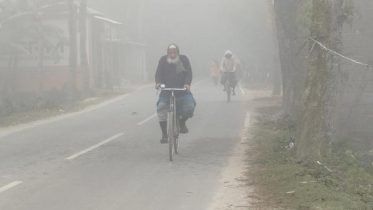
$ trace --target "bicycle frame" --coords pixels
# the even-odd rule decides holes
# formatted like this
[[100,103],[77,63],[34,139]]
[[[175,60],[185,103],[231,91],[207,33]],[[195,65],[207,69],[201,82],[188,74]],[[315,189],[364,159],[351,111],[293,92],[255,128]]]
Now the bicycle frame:
[[230,102],[231,98],[231,94],[232,86],[231,82],[232,78],[232,74],[235,74],[235,72],[224,72],[226,79],[225,83],[224,84],[227,95],[227,102]]
[[177,113],[176,110],[177,109],[176,102],[175,91],[184,91],[187,89],[183,88],[161,88],[161,90],[171,91],[170,104],[169,112],[172,112],[176,114]]
[[167,90],[171,91],[170,103],[169,107],[167,124],[168,123],[167,127],[168,131],[167,130],[169,141],[169,153],[170,161],[174,160],[173,159],[173,153],[178,154],[178,148],[179,144],[178,140],[179,136],[179,116],[177,116],[177,106],[176,97],[174,91],[184,91],[187,89],[175,88],[161,88],[161,90]]

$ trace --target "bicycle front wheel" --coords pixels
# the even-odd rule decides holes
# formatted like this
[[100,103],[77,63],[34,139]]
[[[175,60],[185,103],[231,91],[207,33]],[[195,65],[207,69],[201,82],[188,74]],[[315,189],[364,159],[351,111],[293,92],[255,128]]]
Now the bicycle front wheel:
[[229,80],[225,83],[225,85],[227,96],[227,102],[230,102],[231,98],[231,88]]
[[175,138],[174,131],[174,124],[175,126],[174,119],[174,114],[173,112],[169,112],[168,115],[168,122],[167,120],[168,126],[168,133],[169,151],[169,157],[170,161],[173,161],[174,149],[174,142]]
[[174,121],[175,136],[174,139],[174,146],[175,154],[178,154],[179,152],[179,119],[177,116]]

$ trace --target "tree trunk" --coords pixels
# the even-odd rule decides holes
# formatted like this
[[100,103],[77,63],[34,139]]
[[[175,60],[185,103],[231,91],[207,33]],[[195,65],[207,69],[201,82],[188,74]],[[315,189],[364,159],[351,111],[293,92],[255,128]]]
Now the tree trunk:
[[84,97],[87,97],[89,94],[90,80],[89,73],[87,49],[87,0],[81,0],[80,11],[80,52],[81,70],[82,74],[83,92]]
[[76,83],[77,57],[78,52],[77,47],[77,18],[76,9],[74,4],[74,0],[67,0],[68,6],[69,16],[68,20],[69,30],[70,48],[69,67],[69,99],[70,105],[76,98],[77,90]]
[[[15,56],[14,54],[14,58],[11,72],[11,86],[10,84],[11,90],[11,97],[14,99],[15,94],[17,90],[17,75],[19,60],[19,56],[17,53]],[[13,101],[14,103],[14,100]]]
[[15,111],[13,109],[16,101],[15,99],[16,91],[17,75],[17,71],[19,60],[19,56],[16,54],[12,54],[11,57],[10,62],[9,60],[10,67],[8,71],[8,75],[7,82],[8,82],[7,97],[12,108],[11,111]]
[[37,98],[41,98],[42,96],[43,89],[43,85],[44,67],[44,56],[45,40],[42,38],[39,42],[39,51],[40,49],[39,56],[38,71],[37,73],[38,83]]
[[134,6],[132,1],[126,1],[126,8],[125,15],[126,13],[125,22],[125,32],[126,34],[130,34],[131,28],[131,22],[134,21],[133,12],[133,10]]
[[[274,56],[274,60],[273,75],[273,86],[272,95],[275,96],[280,96],[281,94],[281,84],[282,86],[281,77],[281,67],[278,54],[276,53],[277,55]],[[278,51],[279,50],[275,51],[278,52]]]
[[13,68],[14,59],[15,59],[13,54],[11,54],[8,59],[7,69],[5,73],[4,82],[4,88],[5,98],[8,100],[11,94],[10,88],[11,84],[11,76]]
[[291,119],[296,119],[298,111],[297,106],[296,89],[300,87],[295,87],[296,83],[297,85],[295,76],[297,71],[301,69],[296,69],[295,58],[296,60],[297,34],[298,32],[296,23],[297,15],[298,0],[288,0],[286,1],[275,1],[274,7],[278,41],[279,47],[278,45],[281,68],[281,72],[283,91],[283,96],[282,113],[284,117],[288,117]]
[[[342,94],[342,76],[340,67],[341,59],[339,56],[330,53],[331,64],[330,68],[328,72],[326,103],[325,104],[325,141],[326,147],[329,154],[332,147],[332,143],[336,141],[337,135],[335,135],[336,129],[335,124],[337,111],[342,103],[337,103],[341,100]],[[342,31],[344,22],[345,10],[344,11],[346,0],[340,0],[338,1],[332,1],[332,17],[331,40],[330,45],[333,50],[341,54],[343,45],[342,40]]]
[[[327,111],[325,107],[327,103],[328,87],[328,74],[331,67],[331,61],[327,51],[320,46],[310,41],[310,50],[312,50],[308,58],[308,71],[305,88],[303,106],[302,104],[299,120],[299,124],[297,132],[297,140],[296,144],[297,150],[297,158],[301,161],[305,161],[310,159],[314,160],[318,160],[328,154],[330,150],[330,144],[325,141],[325,133],[329,132],[326,123]],[[315,37],[319,41],[326,47],[330,47],[330,43],[332,20],[332,0],[313,0],[312,16],[311,37]]]
[[[141,0],[140,3],[138,15],[138,22],[137,26],[138,30],[138,36],[140,44],[145,42],[144,37],[144,13],[145,7],[147,3],[146,0]],[[148,74],[146,70],[145,59],[146,59],[145,50],[143,53],[142,60],[143,58],[142,65],[142,80],[145,81],[143,82],[148,81]],[[142,50],[144,50],[143,48]]]
[[271,20],[272,32],[274,48],[274,55],[273,80],[273,89],[272,94],[273,96],[277,96],[281,95],[281,69],[279,53],[279,47],[277,31],[277,27],[275,23],[276,22],[275,17],[274,6],[272,0],[268,0],[269,11],[267,11],[271,13]]

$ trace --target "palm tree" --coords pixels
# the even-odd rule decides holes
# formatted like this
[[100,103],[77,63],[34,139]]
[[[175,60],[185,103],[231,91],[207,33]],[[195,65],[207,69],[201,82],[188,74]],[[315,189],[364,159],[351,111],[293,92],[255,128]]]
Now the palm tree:
[[[22,41],[27,40],[38,43],[40,52],[39,55],[40,56],[38,64],[39,69],[38,74],[38,81],[39,87],[37,93],[37,97],[40,97],[43,90],[43,83],[44,53],[44,49],[48,48],[52,53],[57,61],[59,57],[57,50],[59,46],[68,42],[67,38],[63,36],[63,31],[56,27],[42,23],[43,13],[38,7],[31,8],[28,4],[18,4],[23,2],[21,2],[6,0],[1,2],[0,3],[0,53],[4,56],[8,56],[8,63],[3,75],[2,74],[2,79],[3,92],[0,96],[0,106],[7,101],[11,106],[13,103],[13,93],[15,90],[17,66],[21,55],[28,54],[31,52],[23,45]],[[12,110],[8,110],[5,114],[10,114]]]
[[24,38],[29,36],[36,31],[35,26],[39,20],[39,15],[35,13],[31,12],[15,13],[17,14],[4,12],[8,14],[14,14],[7,17],[3,16],[2,17],[0,32],[0,53],[8,56],[8,64],[4,78],[3,87],[5,93],[4,97],[9,99],[13,94],[15,86],[16,74],[16,70],[18,63],[20,54],[29,54],[28,50],[20,43]]

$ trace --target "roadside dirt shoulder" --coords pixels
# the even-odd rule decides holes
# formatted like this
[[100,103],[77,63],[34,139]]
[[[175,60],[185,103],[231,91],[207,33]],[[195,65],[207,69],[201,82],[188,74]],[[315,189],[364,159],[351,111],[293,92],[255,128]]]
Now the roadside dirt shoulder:
[[[17,118],[24,122],[18,122],[17,120],[13,123],[7,126],[0,127],[0,137],[2,137],[22,130],[49,123],[57,121],[64,119],[97,109],[117,101],[121,100],[125,98],[132,93],[143,89],[151,86],[151,84],[145,84],[141,85],[134,85],[124,93],[119,94],[116,96],[105,98],[90,98],[80,102],[76,102],[80,108],[69,111],[66,111],[62,109],[53,112],[51,111],[46,111],[42,114],[39,114],[43,112],[41,111],[37,113],[30,112],[17,114]],[[36,115],[34,119],[30,119],[32,115]]]
[[250,209],[255,201],[253,198],[254,189],[250,185],[250,181],[247,176],[247,172],[250,168],[247,159],[248,152],[251,148],[251,144],[252,136],[250,132],[252,125],[255,121],[255,108],[264,104],[253,103],[255,99],[270,96],[270,92],[265,90],[249,90],[245,89],[245,96],[247,110],[246,115],[245,124],[241,140],[236,146],[227,166],[223,172],[221,181],[222,187],[220,188],[208,210],[220,210],[243,209]]

